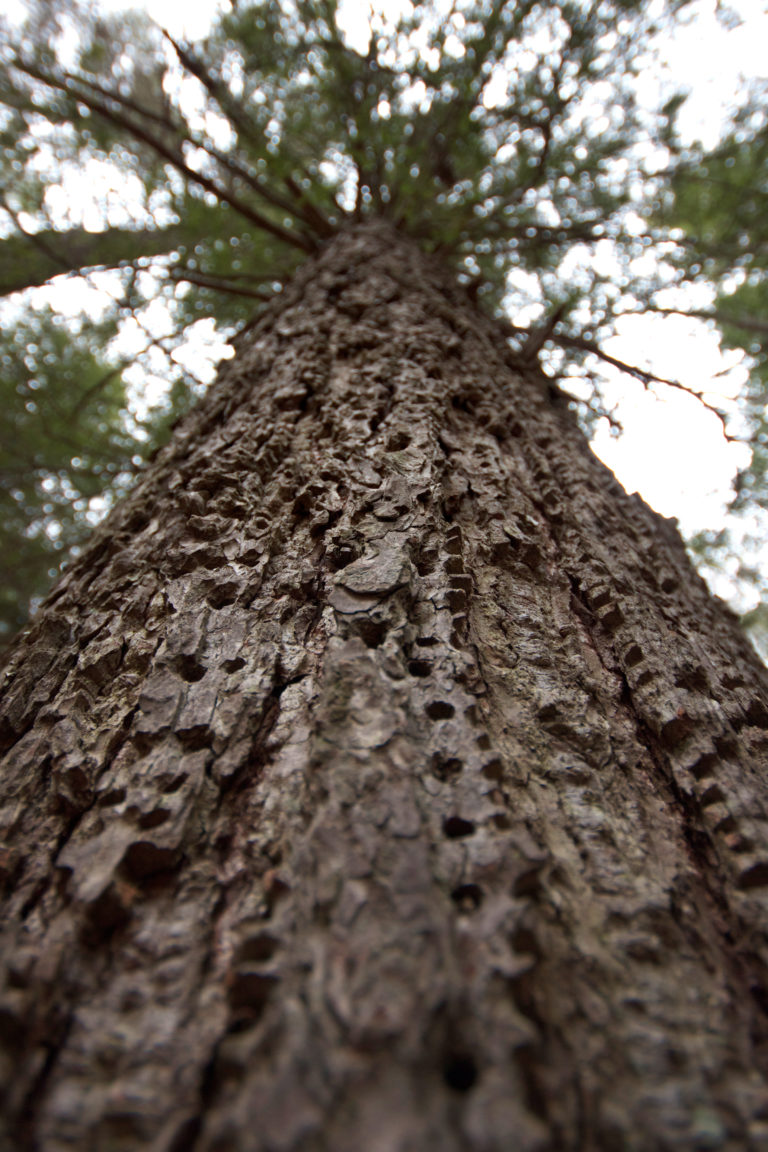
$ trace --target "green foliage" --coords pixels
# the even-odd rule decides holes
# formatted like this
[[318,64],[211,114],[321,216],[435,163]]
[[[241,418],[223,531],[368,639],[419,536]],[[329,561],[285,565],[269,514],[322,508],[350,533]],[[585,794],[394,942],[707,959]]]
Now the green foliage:
[[[106,15],[84,0],[31,0],[23,27],[0,27],[0,294],[33,288],[58,274],[110,269],[112,303],[104,314],[102,340],[133,319],[147,331],[153,371],[179,382],[175,358],[189,324],[210,315],[226,337],[278,290],[304,257],[342,226],[369,215],[385,217],[454,264],[460,278],[490,306],[511,316],[510,335],[526,358],[548,353],[554,370],[558,355],[596,387],[582,414],[602,412],[596,368],[602,342],[623,312],[655,306],[668,277],[636,274],[637,261],[653,250],[682,281],[707,276],[728,298],[728,309],[757,307],[754,251],[767,252],[759,197],[746,205],[720,196],[723,173],[743,191],[765,166],[758,139],[763,129],[747,119],[705,167],[710,196],[701,193],[697,158],[681,149],[674,124],[682,97],[667,94],[657,111],[638,102],[638,78],[652,61],[652,37],[673,21],[685,1],[654,5],[653,21],[641,0],[417,0],[396,20],[371,11],[368,43],[354,48],[342,29],[338,0],[242,0],[227,7],[204,41],[178,44],[141,13]],[[36,389],[79,416],[69,430],[80,447],[44,452],[42,423],[23,450],[42,460],[40,478],[10,498],[9,516],[28,546],[63,554],[98,486],[126,477],[136,437],[120,421],[127,388],[118,373],[104,386],[101,415],[86,419],[78,389],[107,373],[84,330],[68,337],[50,315],[43,326],[65,365]],[[647,140],[674,159],[673,177],[648,175]],[[157,298],[165,304],[169,333],[154,337],[146,316]],[[657,199],[653,226],[638,228],[639,188]],[[759,390],[750,401],[754,445],[766,446]],[[83,174],[91,178],[94,195],[83,198]],[[23,382],[6,366],[14,396]],[[598,271],[607,249],[615,271]],[[648,386],[653,375],[631,368]]]
[[[9,65],[2,95],[8,112],[9,160],[18,162],[20,141],[34,134],[36,157],[50,148],[60,169],[101,156],[142,178],[145,212],[156,223],[173,219],[192,239],[242,232],[244,220],[260,233],[250,252],[249,271],[254,280],[267,270],[278,279],[288,271],[285,247],[307,251],[351,215],[381,214],[474,273],[481,272],[488,291],[502,296],[511,259],[533,271],[553,271],[574,243],[590,245],[619,230],[630,193],[623,165],[642,130],[633,79],[643,63],[649,29],[640,3],[467,2],[449,9],[423,2],[394,24],[375,19],[367,52],[350,49],[339,29],[337,3],[262,2],[238,4],[199,46],[162,45],[149,21],[103,18],[73,4],[57,24],[79,39],[71,66],[62,67],[53,50],[49,16],[33,15],[25,33],[5,48]],[[14,211],[36,212],[35,229],[47,226],[45,181],[38,181]],[[222,205],[222,221],[195,234],[195,203],[211,204]],[[192,271],[226,275],[209,252],[199,252]],[[137,228],[135,253],[155,254]],[[131,258],[130,253],[105,253],[104,265]],[[273,246],[261,255],[266,232]],[[40,41],[41,20],[49,34]]]
[[3,412],[0,448],[0,639],[17,629],[25,619],[27,604],[45,591],[60,562],[82,539],[89,515],[106,490],[110,501],[123,490],[162,430],[167,412],[152,413],[142,422],[126,420],[126,389],[120,365],[110,365],[90,350],[106,340],[110,330],[90,324],[75,332],[63,326],[48,309],[42,309],[5,328],[0,346],[0,402]]
[[740,398],[738,434],[751,447],[751,462],[737,474],[729,510],[738,517],[730,530],[714,534],[701,533],[695,543],[699,557],[711,568],[735,567],[740,584],[757,589],[762,598],[744,617],[760,651],[768,652],[768,598],[758,564],[750,565],[744,558],[745,551],[758,552],[763,544],[768,503],[768,210],[768,116],[765,110],[765,90],[749,92],[735,115],[730,129],[714,149],[707,151],[699,145],[683,148],[673,133],[671,139],[676,158],[668,183],[656,207],[656,220],[671,231],[677,242],[673,258],[681,283],[703,282],[713,287],[713,303],[707,314],[719,327],[723,348],[741,351],[749,373]]
[[768,171],[768,126],[762,100],[756,93],[736,114],[732,129],[714,149],[707,153],[699,145],[685,150],[676,144],[677,157],[666,192],[666,221],[683,232],[684,242],[677,261],[692,277],[703,276],[719,284],[739,270],[743,276],[756,272],[763,276],[768,258],[768,217],[766,213],[766,175]]

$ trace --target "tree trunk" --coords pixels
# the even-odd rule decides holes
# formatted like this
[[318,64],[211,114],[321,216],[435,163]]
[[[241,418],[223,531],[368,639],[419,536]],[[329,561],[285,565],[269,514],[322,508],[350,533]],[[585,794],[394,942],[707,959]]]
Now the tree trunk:
[[517,366],[496,323],[478,312],[440,266],[381,224],[366,224],[334,238],[239,341],[236,357],[52,595],[9,659],[3,703],[4,983],[0,1012],[5,1148],[68,1152],[498,1152],[768,1148],[766,1065],[768,877],[766,674],[729,613],[691,570],[676,530],[621,486],[591,454],[569,411],[538,370]]

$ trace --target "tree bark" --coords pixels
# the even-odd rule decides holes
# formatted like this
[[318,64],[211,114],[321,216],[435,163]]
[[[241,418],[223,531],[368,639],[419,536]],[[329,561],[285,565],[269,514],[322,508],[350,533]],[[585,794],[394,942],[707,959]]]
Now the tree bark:
[[4,989],[0,1006],[5,1147],[16,1149],[181,1152],[474,1152],[768,1148],[766,914],[768,910],[768,679],[733,617],[692,571],[677,533],[594,458],[562,399],[536,369],[517,366],[496,323],[476,310],[442,267],[382,224],[366,224],[334,237],[240,339],[235,358],[55,590],[7,662],[2,727]]

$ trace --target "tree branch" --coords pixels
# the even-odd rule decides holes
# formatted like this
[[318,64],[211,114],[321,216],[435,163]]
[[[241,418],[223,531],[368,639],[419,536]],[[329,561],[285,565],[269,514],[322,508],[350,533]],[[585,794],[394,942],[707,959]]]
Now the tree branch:
[[[163,35],[171,45],[179,61],[188,72],[200,81],[234,128],[258,149],[262,149],[263,141],[253,133],[253,127],[249,119],[243,115],[236,101],[232,99],[225,85],[215,80],[201,62],[175,40],[165,29],[161,29]],[[269,203],[302,219],[323,236],[331,236],[335,230],[332,225],[314,205],[310,206],[303,195],[298,195],[295,183],[283,180],[292,195],[292,200],[288,201],[273,191],[258,178],[248,173],[221,154],[203,145],[197,145],[204,147],[221,163],[235,171],[250,183],[251,187]]]
[[198,185],[232,208],[251,223],[276,238],[306,252],[312,252],[315,246],[304,237],[277,224],[203,174],[196,172],[188,166],[179,152],[167,145],[140,124],[96,98],[91,93],[17,59],[15,65],[32,77],[82,103],[108,121],[128,131],[136,139],[145,144],[174,167],[191,182]]
[[[93,233],[79,227],[59,231],[50,229],[35,234],[24,229],[16,222],[22,234],[0,239],[0,296],[45,284],[56,275],[79,273],[94,267],[113,268],[140,258],[164,255],[189,242],[189,236],[179,224],[163,229],[131,229],[109,228],[102,232]],[[15,215],[4,205],[9,214]]]
[[642,382],[647,389],[652,384],[661,384],[686,393],[697,400],[720,421],[726,442],[731,443],[739,442],[737,437],[732,436],[727,430],[727,418],[725,413],[707,400],[704,394],[677,381],[659,376],[651,371],[628,363],[608,354],[593,341],[580,337],[563,334],[552,334],[550,339],[561,348],[585,351],[595,356],[606,363]]
[[[768,321],[762,321],[753,317],[741,316],[736,316],[718,309],[682,309],[649,305],[644,305],[642,311],[660,315],[677,315],[712,321],[768,336]],[[636,310],[616,314],[629,316],[641,314]]]
[[263,301],[268,301],[272,299],[273,293],[252,289],[238,285],[227,278],[178,267],[170,269],[169,274],[172,279],[177,282],[187,282],[217,291]]
[[[584,351],[639,381],[647,388],[653,384],[660,384],[683,392],[693,397],[706,409],[716,416],[721,423],[725,440],[729,443],[739,443],[739,438],[731,435],[727,430],[725,413],[707,400],[704,394],[677,381],[662,377],[649,370],[628,363],[606,352],[595,341],[554,331],[561,309],[557,309],[543,326],[535,327],[519,326],[505,319],[501,322],[515,337],[526,337],[517,354],[524,363],[530,363],[532,358],[526,347],[533,348],[535,357],[545,342],[549,341],[564,350],[569,349]],[[543,339],[537,339],[543,331]]]

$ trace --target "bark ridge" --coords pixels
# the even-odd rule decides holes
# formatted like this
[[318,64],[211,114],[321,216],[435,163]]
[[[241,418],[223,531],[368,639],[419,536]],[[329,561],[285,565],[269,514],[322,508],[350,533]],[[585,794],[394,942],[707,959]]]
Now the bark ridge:
[[729,614],[692,571],[677,533],[597,462],[561,399],[537,370],[516,364],[496,324],[476,310],[435,261],[385,227],[371,223],[335,237],[240,339],[235,358],[54,592],[6,665],[0,728],[4,986],[0,998],[0,1061],[6,1146],[16,1149],[291,1152],[538,1152],[542,1150],[768,1148],[765,1068],[768,718],[766,675]]

